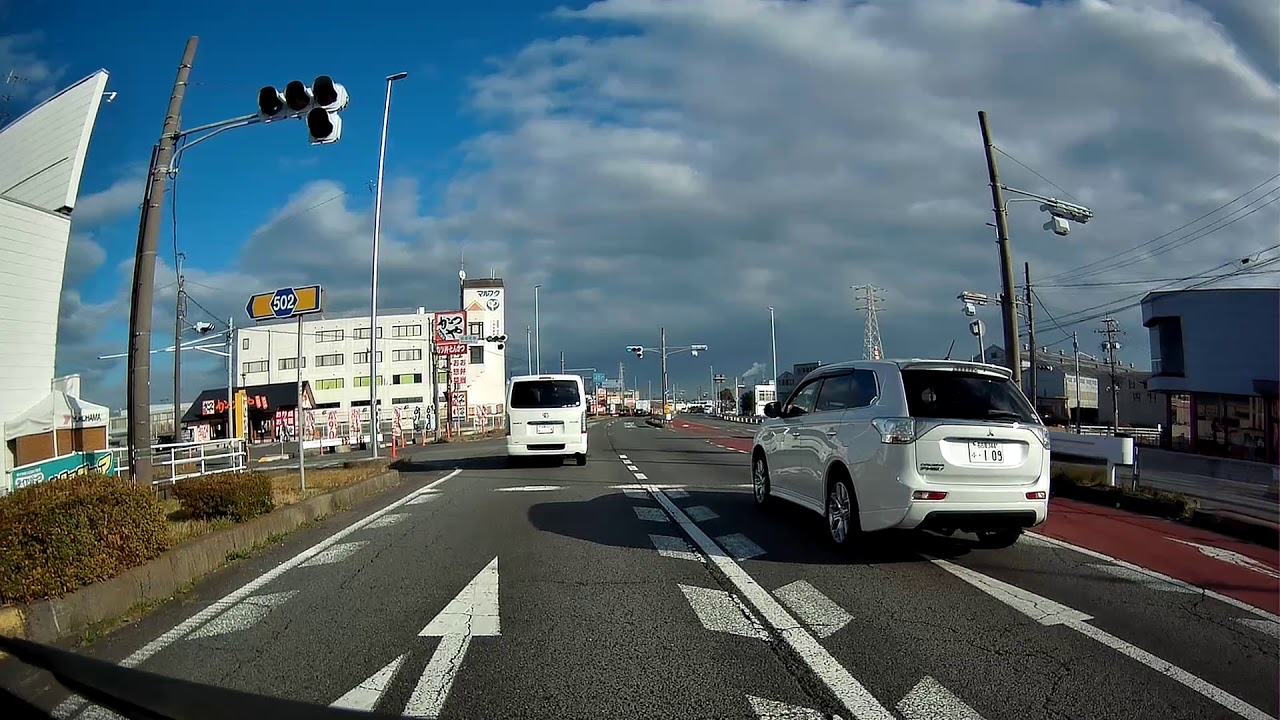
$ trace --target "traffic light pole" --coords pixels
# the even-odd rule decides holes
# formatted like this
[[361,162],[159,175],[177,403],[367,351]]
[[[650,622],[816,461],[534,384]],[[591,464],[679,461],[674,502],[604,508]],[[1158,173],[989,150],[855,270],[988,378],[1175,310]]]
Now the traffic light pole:
[[134,482],[149,486],[152,482],[150,403],[150,356],[156,256],[162,216],[160,209],[165,190],[165,180],[178,135],[183,100],[199,39],[193,35],[187,41],[171,94],[160,138],[149,169],[148,188],[142,207],[140,229],[136,252],[130,313],[130,342],[128,364],[128,441],[131,478]]
[[663,413],[663,423],[664,425],[670,422],[671,418],[667,410],[668,407],[667,402],[668,380],[667,367],[667,345],[666,341],[665,326],[661,330],[660,358],[661,360],[660,370],[661,376],[661,398]]

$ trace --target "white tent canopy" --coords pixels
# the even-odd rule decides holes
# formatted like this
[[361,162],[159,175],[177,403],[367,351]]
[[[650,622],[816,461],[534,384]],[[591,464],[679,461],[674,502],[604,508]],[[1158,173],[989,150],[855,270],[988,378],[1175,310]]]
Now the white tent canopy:
[[56,429],[60,430],[81,429],[107,426],[109,418],[108,408],[55,391],[18,416],[4,423],[4,436],[6,441],[22,437],[50,432]]

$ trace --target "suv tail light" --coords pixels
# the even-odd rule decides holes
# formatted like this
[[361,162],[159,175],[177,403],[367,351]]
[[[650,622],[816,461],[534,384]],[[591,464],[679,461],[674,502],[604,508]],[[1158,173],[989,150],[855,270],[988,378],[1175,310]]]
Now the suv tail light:
[[1050,438],[1048,430],[1046,427],[1039,425],[1032,425],[1028,427],[1037,437],[1042,445],[1046,450],[1050,449]]
[[882,444],[908,444],[913,442],[916,438],[915,418],[905,417],[875,418],[872,423],[880,434]]

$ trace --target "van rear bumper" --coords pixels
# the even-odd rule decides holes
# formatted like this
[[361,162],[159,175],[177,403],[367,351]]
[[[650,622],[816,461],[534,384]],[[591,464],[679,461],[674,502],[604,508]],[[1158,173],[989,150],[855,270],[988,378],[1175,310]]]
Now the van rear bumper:
[[508,456],[555,456],[586,455],[588,443],[586,434],[579,434],[576,439],[570,439],[563,436],[556,436],[552,438],[537,438],[542,442],[526,442],[508,437],[506,443],[506,452]]

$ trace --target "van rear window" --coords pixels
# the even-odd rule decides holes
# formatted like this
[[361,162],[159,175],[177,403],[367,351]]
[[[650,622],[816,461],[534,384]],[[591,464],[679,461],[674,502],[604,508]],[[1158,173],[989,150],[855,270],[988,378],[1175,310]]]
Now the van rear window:
[[944,370],[908,369],[901,371],[910,415],[919,418],[972,420],[1006,422],[1040,423],[1026,398],[1018,387],[1010,380],[983,374]]
[[571,380],[533,380],[513,383],[509,406],[514,409],[542,409],[575,407],[582,403],[577,383]]

